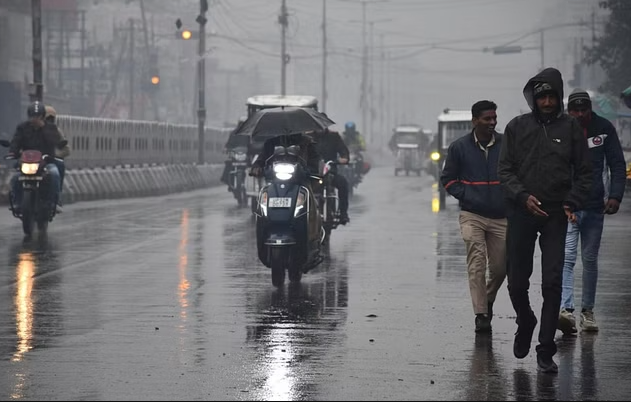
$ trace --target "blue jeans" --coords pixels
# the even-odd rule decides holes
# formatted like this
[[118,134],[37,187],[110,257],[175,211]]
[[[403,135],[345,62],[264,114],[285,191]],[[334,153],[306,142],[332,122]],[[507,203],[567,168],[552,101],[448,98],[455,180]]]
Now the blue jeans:
[[63,191],[63,185],[65,174],[65,163],[63,160],[55,159],[55,162],[54,162],[58,169],[60,178],[60,182],[59,189],[60,187],[60,192]]
[[583,269],[582,284],[582,309],[592,311],[594,307],[598,275],[598,257],[604,223],[604,215],[601,210],[581,210],[576,213],[577,223],[568,223],[565,250],[565,259],[563,273],[562,301],[561,307],[565,309],[574,309],[574,267],[577,260],[579,236],[581,241],[581,253]]
[[[49,182],[52,187],[53,191],[52,193],[54,198],[50,201],[53,203],[57,203],[61,190],[61,186],[60,173],[56,164],[54,163],[50,163],[45,166],[46,170],[47,169],[49,177]],[[18,173],[11,178],[11,186],[13,194],[13,203],[15,208],[21,208],[23,188],[18,178],[22,173]]]

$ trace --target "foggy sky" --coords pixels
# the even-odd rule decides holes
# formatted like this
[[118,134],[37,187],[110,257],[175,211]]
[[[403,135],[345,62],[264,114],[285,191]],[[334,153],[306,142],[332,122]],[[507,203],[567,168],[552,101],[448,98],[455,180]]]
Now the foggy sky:
[[[446,107],[467,109],[478,99],[489,99],[498,103],[499,129],[527,107],[521,91],[526,81],[540,69],[540,49],[525,50],[520,54],[494,55],[481,49],[509,43],[526,47],[539,47],[539,34],[526,35],[538,29],[588,18],[595,0],[392,0],[380,2],[376,0],[367,9],[367,21],[374,21],[375,61],[372,65],[373,98],[378,100],[381,87],[390,103],[382,110],[390,116],[388,132],[395,123],[413,122],[435,130],[436,116]],[[206,42],[223,69],[236,69],[257,64],[270,88],[280,92],[280,28],[277,21],[281,0],[212,0],[210,4],[208,30],[234,40],[214,37]],[[329,56],[327,113],[340,123],[351,120],[360,124],[359,91],[361,81],[362,7],[356,0],[326,0],[328,11],[327,23]],[[287,0],[290,17],[287,43],[292,59],[288,67],[287,93],[321,96],[321,48],[322,0]],[[560,68],[566,82],[572,76],[574,37],[591,37],[590,30],[579,26],[545,30],[545,65]],[[147,0],[148,7],[156,22],[157,32],[169,35],[175,30],[173,23],[178,16],[189,26],[194,27],[199,3],[195,0]],[[92,21],[111,28],[111,20],[123,20],[131,14],[138,14],[138,7],[115,0],[100,1],[98,17]],[[232,97],[230,118],[235,120],[245,112],[244,99]],[[181,40],[164,44],[165,51],[182,45]],[[384,125],[378,117],[374,124],[376,131]],[[247,88],[241,88],[233,94],[247,94]],[[388,60],[381,64],[382,48]]]

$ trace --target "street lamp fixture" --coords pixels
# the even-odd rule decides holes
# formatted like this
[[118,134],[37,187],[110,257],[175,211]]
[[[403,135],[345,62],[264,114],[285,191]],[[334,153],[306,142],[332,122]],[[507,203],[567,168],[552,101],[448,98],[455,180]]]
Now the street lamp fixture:
[[185,30],[181,32],[181,38],[184,40],[188,40],[192,38],[192,32],[189,30]]

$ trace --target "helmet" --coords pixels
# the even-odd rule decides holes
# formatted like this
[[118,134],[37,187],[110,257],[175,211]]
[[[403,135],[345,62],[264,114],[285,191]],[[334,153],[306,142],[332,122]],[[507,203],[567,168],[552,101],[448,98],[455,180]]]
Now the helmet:
[[45,115],[45,108],[44,104],[38,101],[35,101],[28,106],[27,111],[27,115],[29,118],[36,117],[44,117]]
[[47,105],[45,107],[45,118],[47,121],[54,122],[56,119],[57,114],[55,109],[51,106]]
[[354,131],[356,128],[356,126],[354,122],[347,122],[345,125],[345,129],[350,131]]

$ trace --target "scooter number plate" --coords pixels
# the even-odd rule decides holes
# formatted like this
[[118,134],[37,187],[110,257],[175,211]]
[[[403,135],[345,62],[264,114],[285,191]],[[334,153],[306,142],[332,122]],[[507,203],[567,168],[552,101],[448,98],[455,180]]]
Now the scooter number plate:
[[235,166],[247,166],[247,162],[233,162],[232,165]]
[[270,197],[268,201],[268,207],[271,208],[287,208],[291,207],[292,199],[288,197]]
[[39,176],[19,176],[18,179],[18,181],[28,181],[35,180],[39,181],[43,180],[43,177]]

